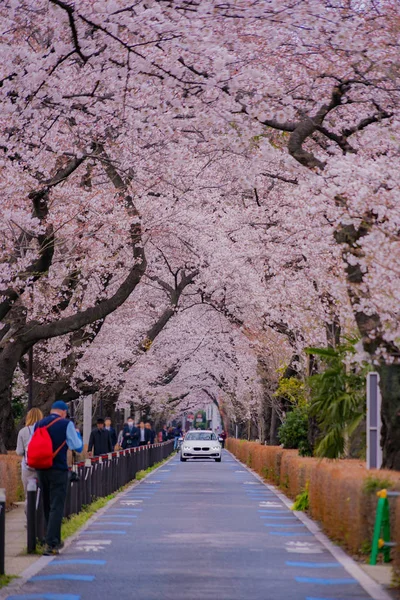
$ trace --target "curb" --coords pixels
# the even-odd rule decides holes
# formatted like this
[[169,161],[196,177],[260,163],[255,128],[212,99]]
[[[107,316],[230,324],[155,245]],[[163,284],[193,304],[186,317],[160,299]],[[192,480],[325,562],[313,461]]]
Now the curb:
[[[133,480],[129,487],[120,492],[103,507],[98,510],[76,533],[66,539],[64,547],[60,552],[59,556],[63,554],[66,549],[78,538],[80,534],[88,528],[92,523],[115,503],[119,500],[120,496],[123,495],[132,489],[139,486],[151,475],[167,465],[168,463],[176,457],[174,451],[168,459],[161,465],[147,474],[144,478],[139,481]],[[41,556],[31,565],[20,574],[17,579],[12,581],[9,585],[0,589],[0,600],[5,600],[10,593],[16,593],[27,581],[38,573],[56,558],[54,557]]]
[[[317,523],[307,516],[301,511],[292,511],[315,537],[320,544],[324,546],[345,569],[361,586],[374,600],[393,600],[393,597],[379,584],[366,573],[361,568],[343,549],[333,543],[321,530]],[[227,450],[230,455],[241,467],[246,469],[250,473],[272,492],[290,509],[293,504],[293,500],[291,500],[284,494],[274,486],[265,482],[261,476],[236,458],[234,454]]]

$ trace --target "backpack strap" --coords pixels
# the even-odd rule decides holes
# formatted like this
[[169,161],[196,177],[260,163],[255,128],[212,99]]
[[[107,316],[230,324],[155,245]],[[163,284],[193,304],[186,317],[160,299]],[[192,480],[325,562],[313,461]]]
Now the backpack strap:
[[67,441],[65,440],[53,454],[53,460],[65,445],[66,445]]
[[[67,442],[65,439],[64,442],[57,448],[55,452],[53,452],[53,460],[65,445]],[[62,417],[60,416],[50,422],[48,425],[44,426],[44,429],[48,429],[50,427],[55,423],[62,419]]]
[[44,429],[48,429],[50,427],[55,423],[62,419],[62,417],[60,416],[58,417],[50,422],[50,423],[45,426],[43,426]]

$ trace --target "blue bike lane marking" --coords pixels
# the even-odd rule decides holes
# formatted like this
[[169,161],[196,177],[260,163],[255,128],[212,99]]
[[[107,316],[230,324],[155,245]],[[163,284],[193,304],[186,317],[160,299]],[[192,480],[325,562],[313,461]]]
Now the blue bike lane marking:
[[106,525],[119,525],[128,526],[132,526],[132,523],[130,522],[112,521],[104,521],[103,519],[99,519],[100,523],[99,523],[101,526]]
[[[293,538],[316,537],[309,531],[289,531],[295,528],[307,528],[306,524],[299,521],[298,517],[293,514],[284,514],[289,513],[289,509],[274,492],[268,489],[263,491],[258,489],[246,489],[245,490],[247,498],[258,501],[258,506],[266,506],[266,508],[258,508],[259,518],[270,520],[264,523],[264,527],[269,527],[268,535],[272,535],[280,537],[295,537]],[[294,580],[298,583],[327,586],[344,585],[359,585],[358,580],[348,577],[337,578],[323,577],[294,576]],[[284,561],[287,567],[306,569],[333,569],[344,568],[339,562],[310,562]],[[307,595],[306,600],[338,600],[340,599],[316,598]],[[269,522],[272,520],[286,520],[286,523]],[[259,502],[265,498],[268,501],[264,503]],[[276,529],[283,529],[287,531],[276,531]],[[340,600],[342,600],[346,597],[341,595]],[[272,499],[276,502],[267,502]],[[304,549],[308,545],[305,543]]]
[[90,535],[107,534],[118,535],[118,534],[122,535],[126,535],[127,531],[117,530],[109,530],[93,529],[89,530],[89,529],[84,531],[79,535]]
[[[276,515],[259,515],[260,519],[279,519],[279,521],[285,520],[290,521],[294,521],[292,522],[298,521],[298,518],[293,515],[282,515],[281,517]],[[267,512],[272,512],[270,511],[264,511]]]
[[317,569],[324,568],[340,568],[341,566],[340,564],[335,562],[325,563],[300,562],[290,561],[286,561],[286,565],[289,566],[305,568]]
[[[100,529],[106,525],[115,525],[125,527],[134,525],[126,519],[135,519],[143,512],[143,508],[129,506],[130,502],[134,504],[137,500],[142,503],[147,500],[151,500],[161,487],[161,483],[152,483],[150,479],[148,481],[122,495],[117,504],[112,506],[93,521],[86,530],[80,532],[79,537],[75,544],[76,552],[103,550],[112,540],[97,540],[99,534],[120,535],[128,534],[124,529]],[[58,573],[56,574],[46,574],[34,576],[29,579],[30,583],[52,581],[92,582],[96,579],[94,574]],[[80,595],[68,594],[41,593],[41,594],[25,594],[14,596],[9,596],[7,600],[32,600],[36,599],[49,600],[80,600]],[[52,568],[64,567],[68,565],[99,566],[104,566],[107,561],[93,559],[71,558],[51,561],[48,566]],[[81,536],[94,536],[93,540],[88,539],[86,543]],[[124,498],[128,505],[124,508]]]
[[329,578],[323,578],[301,577],[295,577],[295,581],[299,583],[309,583],[317,585],[341,585],[358,584],[357,580],[350,578],[335,579]]
[[86,559],[64,559],[62,560],[54,560],[49,563],[48,566],[51,567],[68,564],[68,565],[73,564],[95,565],[99,565],[101,566],[105,565],[107,561],[106,560]]
[[7,596],[6,600],[80,600],[81,597],[79,595],[71,594],[44,593],[38,594],[27,594]]
[[298,536],[305,537],[314,537],[312,533],[310,532],[285,532],[269,531],[268,534],[281,537],[300,537]]
[[115,514],[111,513],[107,516],[98,518],[99,520],[112,518],[113,519],[119,518],[126,519],[134,519],[138,517],[138,515],[134,514]]
[[268,527],[283,528],[301,527],[307,527],[302,523],[295,523],[291,522],[293,523],[280,524],[274,523],[264,523],[264,526]]
[[84,581],[91,582],[95,580],[95,575],[89,575],[67,574],[55,574],[53,575],[43,575],[35,576],[28,580],[28,582],[50,581],[61,580],[80,581]]
[[114,506],[116,507],[113,507],[109,510],[115,510],[127,512],[139,512],[143,511],[143,508],[130,508],[120,507]]
[[[266,508],[258,508],[259,518],[264,519],[288,520],[292,523],[264,523],[265,527],[276,528],[281,528],[289,530],[296,527],[307,527],[302,522],[294,523],[300,520],[283,504],[273,510]],[[140,508],[119,508],[114,505],[89,526],[101,526],[114,523],[111,519],[132,519],[137,518],[144,509]],[[305,590],[307,590],[307,584],[328,586],[354,584],[358,582],[354,579],[346,578],[314,577],[306,577],[302,575],[298,577],[293,577],[294,582],[306,584]],[[6,600],[80,600],[80,596],[68,594],[31,594],[10,597]],[[286,566],[296,569],[301,569],[300,573],[305,569],[328,569],[341,567],[340,563],[321,563],[285,561]],[[95,575],[76,575],[64,574],[55,576],[44,575],[42,581],[61,579],[76,581],[91,581],[95,580]],[[56,560],[50,563],[52,567],[70,564],[103,564],[107,561],[92,561],[81,559],[71,559],[69,560]],[[272,492],[250,491],[245,491],[248,498],[259,501],[264,499],[275,498],[279,503],[279,497]],[[284,537],[313,536],[313,534],[290,531],[278,532],[269,530],[268,535],[280,535]],[[303,595],[304,600],[345,600],[346,596],[340,593],[338,598],[326,598]],[[150,499],[150,494],[141,494],[135,497],[137,490],[121,497],[121,501],[125,498]],[[118,530],[108,530],[92,529],[84,533],[90,533],[95,536],[102,533],[122,533]],[[361,595],[356,594],[352,586],[352,600],[362,600]],[[125,525],[124,521],[114,522],[119,526]],[[111,514],[113,511],[122,511],[117,514]],[[103,520],[110,519],[109,523]],[[35,581],[34,577],[29,581]],[[132,514],[133,511],[139,514]],[[87,543],[91,543],[90,538]],[[289,542],[293,544],[298,542]]]
[[[330,597],[330,598],[317,597],[313,597],[307,596],[305,600],[343,600],[343,598],[334,598]],[[364,597],[362,598],[357,599],[360,600],[371,600],[371,598],[369,596],[368,598]]]

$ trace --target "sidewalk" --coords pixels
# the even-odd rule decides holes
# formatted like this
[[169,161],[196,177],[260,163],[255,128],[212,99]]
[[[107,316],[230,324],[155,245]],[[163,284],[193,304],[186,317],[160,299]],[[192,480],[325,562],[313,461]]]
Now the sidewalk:
[[5,571],[7,575],[19,575],[27,568],[40,558],[40,555],[26,555],[27,539],[27,531],[25,527],[26,519],[24,509],[24,502],[19,502],[16,509],[6,512],[5,523],[6,521],[5,542]]
[[366,564],[362,563],[358,563],[364,572],[372,578],[378,583],[390,591],[391,586],[393,578],[393,569],[390,565],[384,564],[380,564],[373,566]]

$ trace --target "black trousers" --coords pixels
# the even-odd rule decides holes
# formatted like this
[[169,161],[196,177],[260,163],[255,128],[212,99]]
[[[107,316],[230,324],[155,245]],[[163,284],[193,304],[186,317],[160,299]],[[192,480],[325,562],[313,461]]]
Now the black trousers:
[[61,541],[61,527],[64,511],[64,507],[67,493],[68,479],[68,471],[64,471],[55,469],[50,469],[46,470],[39,470],[38,475],[39,483],[42,494],[45,520],[46,526],[46,536],[45,540],[47,545],[51,547],[55,547],[59,545]]

